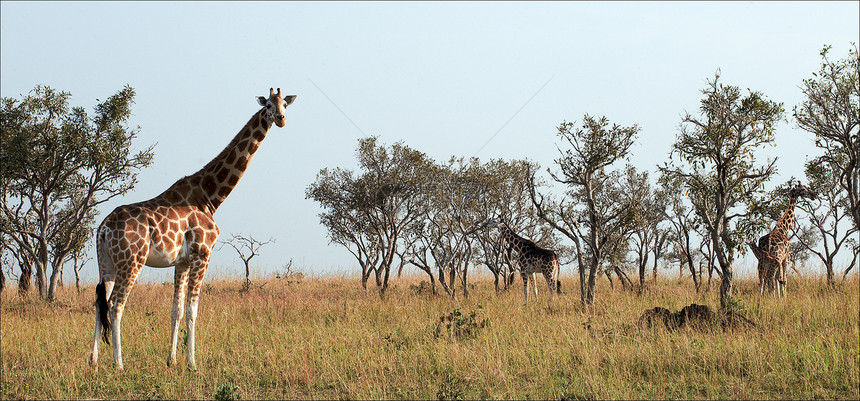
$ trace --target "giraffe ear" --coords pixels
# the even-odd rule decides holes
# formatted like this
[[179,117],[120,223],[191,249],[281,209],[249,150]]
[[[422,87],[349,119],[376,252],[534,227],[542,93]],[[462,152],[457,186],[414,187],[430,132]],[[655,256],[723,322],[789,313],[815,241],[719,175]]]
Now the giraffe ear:
[[290,96],[285,96],[284,99],[286,103],[285,107],[286,106],[288,106],[294,102],[297,96],[298,95],[288,95]]
[[267,100],[266,98],[262,96],[258,96],[257,98],[258,102],[261,106],[265,106],[267,102]]

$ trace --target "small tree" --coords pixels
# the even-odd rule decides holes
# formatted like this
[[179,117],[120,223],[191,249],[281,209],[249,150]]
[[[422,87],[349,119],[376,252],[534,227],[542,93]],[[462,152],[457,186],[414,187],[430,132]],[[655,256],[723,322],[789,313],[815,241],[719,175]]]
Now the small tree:
[[253,236],[246,236],[239,234],[232,234],[230,239],[225,241],[221,240],[222,246],[228,245],[234,249],[244,264],[245,272],[245,279],[242,291],[247,292],[253,284],[250,279],[250,263],[253,258],[259,255],[260,249],[265,245],[276,242],[274,238],[270,238],[265,241],[256,240]]
[[815,145],[825,152],[817,162],[831,167],[840,188],[845,191],[849,213],[852,217],[855,228],[860,229],[860,57],[856,43],[845,59],[832,62],[827,56],[832,46],[825,46],[820,53],[822,61],[819,73],[811,73],[814,77],[803,81],[802,89],[806,99],[799,105],[794,107],[794,116],[799,127],[815,136]]
[[733,266],[736,254],[745,252],[744,243],[763,222],[753,216],[755,195],[762,193],[762,185],[776,173],[775,160],[770,160],[764,165],[756,166],[754,159],[755,150],[774,142],[774,128],[785,112],[781,104],[769,101],[759,92],[751,92],[743,97],[738,87],[720,84],[718,74],[702,92],[705,96],[700,105],[701,117],[694,117],[687,113],[683,119],[679,134],[670,154],[672,164],[676,161],[681,165],[667,164],[660,168],[663,173],[681,184],[680,190],[687,191],[688,197],[707,232],[706,240],[710,241],[722,272],[720,292],[721,305],[726,307],[732,294]]
[[[595,118],[585,114],[581,127],[577,128],[573,122],[563,122],[558,128],[558,136],[570,147],[564,150],[559,148],[560,157],[556,161],[561,174],[550,173],[551,177],[557,182],[568,186],[564,200],[557,202],[535,192],[535,176],[531,175],[530,196],[539,216],[554,228],[573,241],[576,246],[580,277],[581,302],[583,306],[592,305],[594,300],[594,291],[598,270],[611,251],[607,247],[613,240],[626,235],[625,230],[629,230],[633,202],[627,194],[618,189],[622,176],[618,171],[607,171],[611,166],[627,156],[639,129],[636,125],[624,127],[613,124],[611,128],[606,117]],[[587,285],[585,278],[586,269],[588,273]]]
[[694,267],[696,246],[693,239],[696,232],[697,224],[694,211],[684,201],[684,197],[677,187],[678,183],[668,175],[663,174],[660,180],[668,195],[668,208],[664,212],[664,217],[670,222],[669,239],[671,250],[671,258],[678,262],[682,271],[685,267],[690,271],[697,293],[701,287]]
[[846,249],[853,254],[843,277],[858,263],[857,244],[857,238],[858,228],[849,221],[849,225],[846,230],[843,223],[845,218],[850,216],[850,203],[848,192],[843,189],[839,182],[839,168],[835,163],[822,160],[813,160],[806,163],[805,170],[809,188],[817,194],[820,203],[799,202],[798,207],[806,213],[808,224],[801,226],[798,230],[797,241],[799,248],[812,253],[820,259],[825,268],[827,284],[831,286],[835,285],[834,276],[834,262],[837,255],[842,249]]
[[[95,114],[91,116],[82,107],[69,107],[69,92],[59,92],[48,87],[38,86],[23,99],[3,98],[0,107],[0,200],[0,212],[3,216],[2,228],[14,244],[22,270],[20,288],[26,292],[31,269],[35,270],[40,297],[52,299],[63,264],[76,245],[76,236],[68,234],[82,225],[89,225],[97,206],[132,189],[137,182],[137,171],[151,164],[153,146],[136,153],[130,148],[140,129],[128,127],[135,91],[127,86],[95,107]],[[53,269],[51,277],[46,277],[49,264]]]
[[356,152],[361,174],[339,168],[320,170],[316,179],[306,190],[306,197],[319,202],[323,212],[319,215],[322,224],[328,228],[330,240],[346,247],[360,263],[362,270],[362,286],[366,289],[366,283],[371,274],[375,275],[377,287],[383,296],[388,286],[390,272],[403,245],[403,235],[421,221],[422,211],[428,202],[423,198],[426,173],[433,163],[425,154],[400,143],[385,147],[377,144],[377,137],[360,138]]
[[635,202],[633,206],[635,213],[632,223],[631,248],[636,256],[636,265],[638,269],[639,279],[638,293],[642,293],[645,285],[646,268],[648,263],[649,255],[655,250],[654,272],[656,277],[656,267],[659,254],[659,248],[655,249],[661,239],[661,235],[665,236],[659,228],[665,217],[666,201],[663,191],[652,188],[649,179],[647,170],[640,173],[631,168],[628,172],[627,184],[624,188]]

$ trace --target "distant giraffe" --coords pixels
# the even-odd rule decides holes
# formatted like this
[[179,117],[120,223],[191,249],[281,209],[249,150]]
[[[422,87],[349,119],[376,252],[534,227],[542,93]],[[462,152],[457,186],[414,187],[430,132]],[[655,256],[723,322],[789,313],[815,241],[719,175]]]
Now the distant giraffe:
[[[276,94],[271,88],[269,98],[258,96],[258,102],[263,108],[256,112],[222,152],[196,173],[180,179],[164,192],[150,200],[118,207],[107,216],[96,231],[100,281],[96,288],[97,308],[93,348],[89,364],[97,368],[100,335],[109,344],[108,331],[112,333],[115,369],[123,370],[121,346],[121,322],[125,305],[133,285],[144,265],[152,267],[175,267],[174,295],[171,316],[171,330],[168,367],[175,365],[180,321],[185,313],[187,330],[187,364],[190,369],[195,369],[195,323],[201,286],[213,247],[220,233],[212,216],[237,184],[273,124],[283,127],[285,123],[285,108],[295,100],[296,96],[281,97],[280,87]],[[187,292],[187,301],[184,312],[182,306]]]
[[528,301],[528,284],[530,276],[536,299],[537,293],[536,273],[541,272],[544,276],[550,291],[550,297],[552,301],[559,288],[558,284],[559,266],[558,257],[555,251],[542,248],[532,241],[518,235],[505,223],[499,219],[490,221],[488,227],[497,227],[502,237],[512,250],[517,253],[517,260],[523,282],[523,289],[526,305]]
[[758,260],[758,270],[760,282],[760,294],[764,294],[765,288],[771,293],[775,292],[780,296],[785,296],[786,286],[786,272],[790,251],[789,234],[794,221],[796,204],[799,197],[815,200],[818,196],[799,182],[789,193],[789,201],[785,211],[776,223],[774,229],[759,239],[758,246],[752,242],[747,242]]

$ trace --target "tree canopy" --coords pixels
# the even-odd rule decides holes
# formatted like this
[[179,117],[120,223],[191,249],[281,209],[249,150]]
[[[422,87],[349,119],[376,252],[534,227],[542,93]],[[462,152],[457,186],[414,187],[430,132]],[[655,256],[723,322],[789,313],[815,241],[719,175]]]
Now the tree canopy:
[[[132,189],[137,182],[137,172],[152,163],[153,145],[136,152],[131,147],[141,128],[128,126],[135,94],[133,88],[127,86],[105,100],[96,104],[92,116],[82,107],[70,107],[71,94],[39,85],[21,99],[3,98],[0,107],[0,147],[0,166],[2,170],[0,210],[3,233],[9,237],[22,270],[35,269],[40,297],[52,298],[62,266],[67,256],[79,250],[91,231],[79,228],[93,224],[97,206]],[[49,283],[45,274],[50,264],[53,269]],[[18,281],[25,292],[29,283]],[[22,274],[24,280],[29,280],[29,274]]]

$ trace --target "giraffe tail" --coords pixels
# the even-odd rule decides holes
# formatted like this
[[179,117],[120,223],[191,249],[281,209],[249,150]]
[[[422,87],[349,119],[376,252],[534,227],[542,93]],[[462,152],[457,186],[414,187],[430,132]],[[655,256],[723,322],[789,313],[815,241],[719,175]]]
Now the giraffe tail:
[[109,334],[111,330],[111,324],[108,316],[109,308],[104,280],[100,280],[99,284],[96,287],[96,303],[98,317],[101,323],[102,335],[103,340],[108,344],[110,344]]

